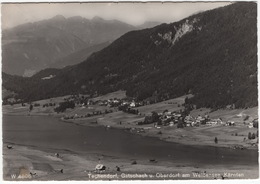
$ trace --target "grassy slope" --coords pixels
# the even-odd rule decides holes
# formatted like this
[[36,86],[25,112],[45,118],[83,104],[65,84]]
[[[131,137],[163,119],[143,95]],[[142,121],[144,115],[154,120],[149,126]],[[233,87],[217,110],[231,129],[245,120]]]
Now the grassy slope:
[[121,90],[113,92],[107,94],[96,97],[91,100],[95,101],[102,100],[100,101],[107,100],[117,98],[117,99],[121,99],[126,98],[126,92]]

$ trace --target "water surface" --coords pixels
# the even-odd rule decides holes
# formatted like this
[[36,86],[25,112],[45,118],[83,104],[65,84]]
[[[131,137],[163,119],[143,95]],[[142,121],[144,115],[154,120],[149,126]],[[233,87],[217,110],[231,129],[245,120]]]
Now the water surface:
[[186,163],[195,164],[224,165],[228,166],[237,165],[258,165],[258,154],[257,150],[235,150],[224,148],[201,146],[194,146],[165,142],[158,139],[157,138],[145,137],[129,133],[123,130],[111,129],[108,130],[102,127],[93,127],[81,126],[70,123],[65,123],[56,118],[47,116],[17,116],[3,115],[3,141],[42,148],[63,149],[79,152],[92,152],[125,158],[142,158],[149,159],[153,158],[158,160],[169,161],[175,163]]

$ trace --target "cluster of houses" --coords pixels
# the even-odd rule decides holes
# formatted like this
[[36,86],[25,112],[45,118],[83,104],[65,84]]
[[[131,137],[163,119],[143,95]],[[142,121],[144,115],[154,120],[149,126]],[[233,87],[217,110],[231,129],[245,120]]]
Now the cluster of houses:
[[251,123],[250,121],[247,126],[249,127],[247,128],[258,128],[258,119],[254,119]]
[[17,99],[13,97],[4,97],[2,100],[2,105],[12,105],[20,103],[22,103],[22,100],[21,99]]
[[144,102],[138,102],[134,100],[122,99],[118,99],[114,98],[116,99],[111,99],[100,101],[97,103],[102,106],[115,107],[120,107],[124,106],[125,107],[132,108],[139,107],[145,105]]
[[[212,119],[211,121],[207,115],[203,117],[200,115],[199,115],[196,117],[194,117],[190,115],[184,115],[180,112],[172,112],[174,113],[168,112],[164,112],[161,117],[162,125],[167,125],[172,126],[177,123],[182,124],[187,127],[190,127],[199,126],[202,124],[211,126],[213,125],[220,124],[222,123],[221,119]],[[159,115],[161,115],[160,113]]]
[[214,119],[210,119],[208,115],[206,115],[203,117],[199,115],[197,117],[193,117],[190,115],[189,115],[185,117],[184,121],[186,124],[186,126],[199,126],[200,124],[210,126],[220,125],[229,126],[235,126],[235,122],[233,121],[229,121],[225,122],[220,118]]
[[[159,113],[153,112],[153,115],[148,117],[146,117],[144,122],[137,122],[138,125],[154,123],[155,128],[156,127],[163,126],[174,126],[175,124],[179,124],[176,126],[180,128],[183,127],[193,127],[202,125],[211,126],[219,125],[228,126],[234,126],[235,124],[235,122],[234,121],[230,121],[224,122],[221,118],[215,119],[210,119],[208,115],[203,116],[199,115],[195,117],[194,117],[190,115],[185,115],[181,112],[172,112],[166,111],[162,113]],[[153,116],[157,116],[157,118],[152,118]]]
[[150,102],[143,101],[139,101],[139,102],[133,99],[126,99],[128,98],[122,99],[116,99],[118,98],[103,100],[95,100],[88,97],[90,96],[86,95],[72,95],[63,99],[65,100],[63,101],[74,101],[75,104],[83,106],[97,105],[111,107],[118,107],[122,106],[130,108],[140,107],[141,106],[148,105],[149,103]]

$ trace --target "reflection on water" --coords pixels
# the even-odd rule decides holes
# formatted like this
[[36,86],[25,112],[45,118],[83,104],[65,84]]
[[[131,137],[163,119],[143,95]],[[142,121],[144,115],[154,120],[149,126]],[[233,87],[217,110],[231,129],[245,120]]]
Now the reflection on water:
[[17,144],[30,145],[45,148],[66,149],[74,151],[87,152],[94,152],[102,154],[108,154],[112,156],[124,156],[136,158],[153,158],[167,161],[171,161],[175,163],[187,162],[196,164],[233,165],[258,165],[258,152],[255,150],[234,150],[214,147],[190,146],[173,143],[164,142],[154,138],[140,136],[131,134],[122,130],[112,129],[107,130],[102,127],[92,127],[80,126],[73,124],[62,122],[52,117],[42,116],[11,116],[3,115],[3,136],[4,142],[11,142]]

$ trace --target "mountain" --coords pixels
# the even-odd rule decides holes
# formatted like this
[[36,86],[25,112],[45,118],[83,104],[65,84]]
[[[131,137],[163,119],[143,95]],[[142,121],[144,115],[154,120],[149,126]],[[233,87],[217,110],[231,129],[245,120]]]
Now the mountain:
[[[50,19],[32,23],[26,23],[10,29],[3,30],[2,35],[2,57],[3,71],[10,74],[30,76],[38,71],[51,66],[58,62],[63,58],[73,53],[84,50],[96,50],[90,47],[100,45],[95,48],[102,48],[100,44],[112,41],[129,31],[136,29],[135,27],[119,21],[113,20],[109,21],[96,17],[90,20],[80,17],[76,17],[66,18],[60,15],[58,15]],[[90,52],[85,56],[92,54]]]
[[73,53],[67,56],[61,58],[56,61],[56,62],[49,66],[51,68],[64,68],[64,67],[77,64],[85,60],[93,53],[101,50],[106,47],[110,44],[111,44],[110,42],[107,42],[103,43],[88,47]]
[[74,65],[79,63],[85,60],[93,53],[101,50],[106,47],[110,44],[111,44],[110,42],[107,42],[103,43],[91,46],[78,51],[71,54],[67,56],[61,58],[56,61],[56,62],[49,66],[51,68],[65,68],[63,67]]
[[161,22],[149,21],[147,21],[137,27],[140,29],[151,28],[156,26],[162,24]]
[[63,25],[63,29],[67,30],[83,40],[85,42],[89,44],[90,45],[94,45],[102,43],[109,41],[112,41],[116,39],[125,33],[129,31],[137,29],[134,26],[121,22],[117,20],[105,20],[99,17],[94,17],[93,19],[89,20],[85,18],[78,16],[74,17],[72,17],[67,19],[65,24]]
[[[126,90],[128,95],[141,100],[146,99],[159,101],[190,93],[195,96],[189,101],[200,107],[222,108],[233,103],[237,108],[256,106],[257,102],[257,4],[250,2],[239,2],[228,6],[200,13],[171,24],[162,24],[153,28],[128,32],[104,49],[93,54],[80,64],[53,71],[47,70],[40,71],[41,77],[34,76],[30,78],[3,76],[3,86],[8,90],[15,92],[20,98],[28,101],[69,94],[86,93],[92,94],[94,93],[103,94],[121,89]],[[47,80],[42,79],[49,76],[53,76]]]
[[61,57],[74,52],[87,46],[87,44],[77,37],[75,35],[65,32],[54,27],[49,27],[39,24],[27,24],[12,30],[3,32],[2,43],[2,61],[3,71],[12,74],[25,75],[30,75],[30,72],[34,73],[34,72],[47,67],[57,59]]

